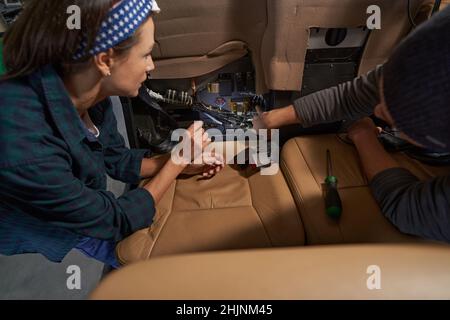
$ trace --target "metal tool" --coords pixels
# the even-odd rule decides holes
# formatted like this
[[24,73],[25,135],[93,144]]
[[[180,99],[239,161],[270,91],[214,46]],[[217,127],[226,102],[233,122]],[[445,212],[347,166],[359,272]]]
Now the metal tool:
[[338,183],[338,179],[333,175],[331,154],[328,149],[326,153],[327,163],[327,176],[325,179],[325,203],[326,211],[327,215],[331,217],[336,219],[340,217],[342,213],[342,204],[340,196],[337,187]]

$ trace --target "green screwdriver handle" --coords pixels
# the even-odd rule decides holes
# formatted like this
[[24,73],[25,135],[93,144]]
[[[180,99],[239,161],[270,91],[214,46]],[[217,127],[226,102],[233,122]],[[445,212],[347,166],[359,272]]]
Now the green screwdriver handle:
[[342,205],[340,196],[338,192],[337,185],[337,178],[334,176],[328,176],[325,180],[325,199],[326,211],[327,215],[331,217],[336,219],[340,217],[342,212]]

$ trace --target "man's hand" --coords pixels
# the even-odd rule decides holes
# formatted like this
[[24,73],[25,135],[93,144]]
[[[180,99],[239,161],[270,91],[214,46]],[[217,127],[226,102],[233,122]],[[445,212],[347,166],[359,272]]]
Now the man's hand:
[[348,130],[348,137],[354,142],[355,142],[361,139],[366,139],[367,137],[371,138],[376,137],[380,134],[380,128],[376,127],[373,121],[368,117],[366,117],[355,122]]
[[270,129],[269,124],[269,112],[262,112],[261,108],[258,106],[256,106],[257,115],[253,117],[253,129],[257,130],[264,129]]
[[258,115],[254,117],[253,122],[253,127],[255,130],[264,129],[277,129],[288,125],[301,123],[296,114],[294,107],[292,105],[282,108],[272,110],[268,112],[262,112],[258,107],[257,109]]
[[391,168],[398,167],[397,162],[386,152],[381,144],[378,140],[378,136],[380,132],[379,127],[378,129],[370,118],[364,118],[354,123],[348,130],[348,136],[354,143],[369,181],[373,179],[374,176],[383,171]]

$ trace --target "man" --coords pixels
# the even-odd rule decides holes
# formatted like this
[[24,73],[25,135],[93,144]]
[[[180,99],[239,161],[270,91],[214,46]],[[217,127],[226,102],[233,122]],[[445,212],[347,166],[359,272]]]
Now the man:
[[385,65],[378,67],[373,71],[350,82],[306,96],[295,101],[293,105],[261,114],[253,120],[255,128],[278,128],[286,125],[298,123],[305,127],[321,123],[343,120],[357,121],[348,129],[348,135],[355,145],[367,176],[374,196],[387,218],[402,232],[440,241],[450,242],[450,177],[445,175],[423,183],[409,171],[401,167],[384,149],[378,140],[379,131],[368,116],[373,114],[401,132],[404,139],[422,147],[436,151],[450,151],[450,6],[418,28],[401,43]]

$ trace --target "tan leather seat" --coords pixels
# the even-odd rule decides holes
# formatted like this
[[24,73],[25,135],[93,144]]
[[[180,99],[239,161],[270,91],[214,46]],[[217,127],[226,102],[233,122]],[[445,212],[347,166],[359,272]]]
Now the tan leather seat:
[[450,250],[449,246],[416,244],[390,245],[379,245],[321,246],[284,249],[269,249],[186,255],[154,259],[128,266],[109,275],[91,295],[92,299],[170,299],[183,300],[210,299],[214,300],[251,299],[450,299]]
[[265,85],[263,68],[260,51],[262,39],[267,25],[267,5],[265,0],[213,0],[198,0],[194,1],[172,0],[159,2],[162,12],[155,16],[156,32],[155,36],[156,44],[152,54],[156,67],[152,74],[153,79],[194,78],[219,69],[245,55],[250,52],[257,73],[256,84],[259,92],[268,91]]
[[124,264],[164,255],[217,250],[304,245],[304,230],[293,198],[281,172],[273,176],[263,176],[250,169],[243,171],[227,166],[221,173],[208,181],[197,176],[175,181],[157,206],[157,213],[150,228],[137,232],[120,243],[116,250],[119,261]]
[[[251,54],[256,71],[257,92],[261,93],[270,90],[300,90],[310,27],[333,28],[353,28],[366,25],[368,16],[366,10],[371,4],[380,6],[382,14],[382,29],[372,31],[360,64],[359,74],[365,74],[386,60],[400,40],[407,35],[411,28],[406,8],[407,0],[311,0],[264,0],[217,0],[213,1],[205,0],[189,1],[174,0],[161,3],[162,13],[155,16],[156,30],[156,44],[153,52],[156,68],[152,75],[156,79],[190,78],[200,76],[222,67],[247,53]],[[423,16],[428,16],[435,0],[411,0],[411,14],[419,23]]]
[[[337,135],[317,135],[319,136],[297,137],[287,142],[282,150],[281,167],[297,204],[305,228],[307,244],[352,243],[377,242],[394,242],[419,241],[419,239],[400,233],[383,215],[371,194],[367,180],[364,174],[355,148],[339,139]],[[322,184],[326,175],[326,149],[331,150],[333,165],[333,172],[339,180],[339,191],[344,209],[341,217],[338,221],[328,217],[325,213]],[[450,172],[449,168],[427,166],[400,153],[392,155],[402,166],[408,169],[421,179],[425,179]]]
[[[423,240],[401,233],[382,214],[370,191],[355,148],[339,139],[336,135],[321,135],[294,138],[286,143],[281,154],[281,172],[274,176],[263,176],[250,169],[244,171],[228,166],[219,175],[209,180],[193,177],[176,180],[158,205],[154,223],[147,229],[141,230],[119,243],[116,250],[119,261],[124,264],[159,256],[194,252],[279,246],[309,245],[325,244],[395,242],[422,242]],[[332,219],[325,214],[322,186],[326,173],[326,149],[331,151],[333,162],[333,173],[339,178],[339,190],[343,205],[343,214],[339,220]],[[393,154],[398,162],[420,178],[425,179],[450,172],[449,168],[427,166],[402,154]]]

